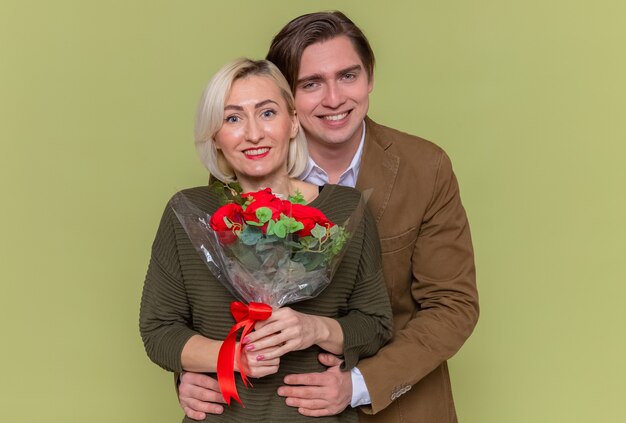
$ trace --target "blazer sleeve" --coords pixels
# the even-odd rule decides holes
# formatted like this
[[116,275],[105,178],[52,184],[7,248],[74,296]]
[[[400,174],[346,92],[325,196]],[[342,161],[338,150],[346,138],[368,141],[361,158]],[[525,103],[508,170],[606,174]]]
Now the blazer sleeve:
[[356,283],[348,301],[348,314],[337,319],[342,329],[344,336],[344,360],[342,368],[352,369],[360,358],[370,356],[376,353],[382,345],[390,339],[392,335],[393,324],[392,313],[389,298],[384,283],[381,260],[380,244],[375,221],[368,209],[364,215],[364,235],[360,250],[358,253],[359,263]]
[[460,198],[459,189],[449,158],[442,150],[438,162],[431,199],[424,214],[412,252],[410,274],[411,294],[416,305],[412,317],[406,325],[396,331],[391,342],[384,346],[375,356],[361,360],[357,366],[363,375],[372,400],[371,405],[362,407],[362,411],[368,414],[374,414],[390,405],[393,400],[406,391],[456,353],[472,332],[478,319],[479,311],[475,275],[474,257],[468,221]]
[[178,372],[182,372],[181,355],[184,346],[189,339],[197,333],[190,328],[191,322],[191,314],[186,292],[180,268],[174,223],[175,216],[168,203],[161,220],[152,248],[151,256],[144,284],[140,309],[140,332],[147,353],[151,360],[166,370]]

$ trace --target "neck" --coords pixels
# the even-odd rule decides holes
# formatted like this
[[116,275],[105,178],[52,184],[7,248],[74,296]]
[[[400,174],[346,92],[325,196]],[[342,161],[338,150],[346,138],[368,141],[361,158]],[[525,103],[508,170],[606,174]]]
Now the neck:
[[268,180],[260,180],[256,181],[244,180],[240,180],[239,182],[243,192],[255,192],[269,187],[275,195],[284,200],[287,200],[290,195],[294,195],[298,192],[303,195],[306,202],[308,203],[314,200],[319,195],[319,187],[315,185],[287,176],[272,181]]
[[270,188],[274,194],[280,195],[285,199],[291,194],[295,193],[295,187],[294,180],[288,176],[278,178],[270,179],[265,178],[261,179],[254,179],[238,178],[240,184],[243,192],[255,192],[266,188]]
[[361,140],[360,136],[355,142],[350,142],[338,144],[322,144],[309,141],[309,153],[314,162],[319,166],[327,173],[330,183],[337,183],[340,177],[349,167],[358,149]]

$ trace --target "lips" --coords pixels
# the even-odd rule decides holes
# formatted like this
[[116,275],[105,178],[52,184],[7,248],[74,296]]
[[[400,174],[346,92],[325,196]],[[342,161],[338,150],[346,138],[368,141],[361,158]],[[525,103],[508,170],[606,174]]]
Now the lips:
[[269,147],[260,147],[258,148],[247,149],[243,151],[243,152],[246,157],[253,159],[265,157],[268,153],[270,149]]
[[322,119],[329,121],[339,121],[347,117],[349,112],[344,112],[338,114],[321,116]]

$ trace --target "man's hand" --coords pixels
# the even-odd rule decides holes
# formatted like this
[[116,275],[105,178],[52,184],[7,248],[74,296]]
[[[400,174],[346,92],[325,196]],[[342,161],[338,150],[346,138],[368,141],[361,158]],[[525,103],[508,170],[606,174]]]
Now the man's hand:
[[324,372],[293,375],[287,375],[283,381],[289,386],[281,386],[278,390],[279,395],[285,397],[287,406],[297,407],[300,414],[314,417],[334,415],[340,413],[351,403],[352,393],[352,381],[350,372],[342,372],[339,368],[341,360],[330,354],[323,353],[318,356],[319,361],[324,365],[330,367]]
[[219,414],[223,413],[223,406],[220,404],[225,402],[222,396],[217,380],[206,375],[198,373],[188,372],[183,372],[180,377],[179,390],[179,402],[187,417],[196,420],[202,420],[206,418],[206,414]]

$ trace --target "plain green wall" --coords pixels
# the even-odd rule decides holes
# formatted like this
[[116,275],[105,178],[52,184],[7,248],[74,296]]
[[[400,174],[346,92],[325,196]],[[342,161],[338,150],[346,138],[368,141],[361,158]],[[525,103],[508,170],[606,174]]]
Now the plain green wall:
[[171,376],[147,360],[138,332],[138,306],[152,238],[165,201],[177,190],[207,181],[191,142],[195,105],[208,78],[222,63],[239,56],[263,57],[272,35],[289,19],[306,12],[340,7],[358,23],[370,38],[378,60],[370,115],[377,121],[431,139],[447,149],[453,160],[472,227],[476,250],[482,313],[476,332],[451,362],[458,414],[463,423],[556,422],[617,422],[626,420],[626,330],[624,257],[626,252],[625,148],[626,134],[626,7],[624,1],[384,1],[240,1],[186,0],[34,1],[0,0],[0,179],[2,186],[0,261],[0,319],[2,379],[0,386],[0,421],[5,422],[163,422],[180,421],[181,413],[173,392]]

